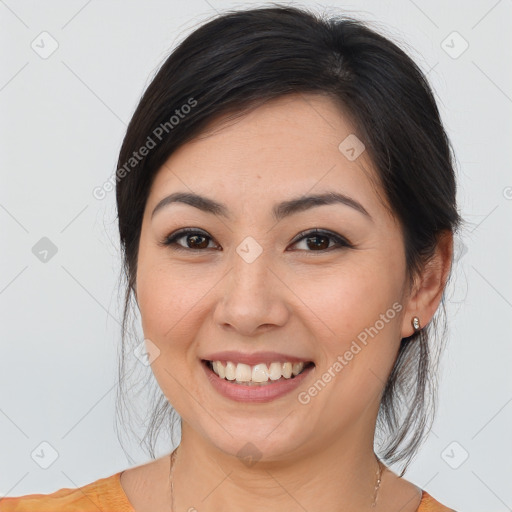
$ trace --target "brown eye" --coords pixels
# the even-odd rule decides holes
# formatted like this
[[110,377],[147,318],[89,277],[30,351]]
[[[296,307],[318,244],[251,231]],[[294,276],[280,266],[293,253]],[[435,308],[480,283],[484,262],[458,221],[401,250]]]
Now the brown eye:
[[[165,238],[161,245],[168,246],[172,246],[173,249],[180,250],[192,250],[190,251],[207,249],[212,238],[203,232],[192,228],[188,228],[177,231]],[[177,241],[184,239],[184,243],[179,242]]]
[[[296,245],[303,241],[305,245],[305,249],[300,249],[309,252],[324,252],[333,249],[353,247],[344,237],[331,232],[318,230],[311,230],[313,231],[299,233],[298,238],[293,245]],[[333,241],[334,245],[329,245]]]
[[[298,238],[293,244],[294,246],[304,241],[305,247],[299,249],[305,252],[326,252],[330,250],[353,247],[344,237],[332,232],[317,230],[312,230],[299,233]],[[193,228],[184,228],[166,237],[161,243],[161,245],[171,247],[175,250],[202,251],[209,248],[210,242],[214,240],[204,232]],[[179,241],[186,240],[183,242]]]
[[329,237],[324,235],[314,235],[306,238],[307,244],[308,244],[308,248],[315,249],[326,250],[329,246]]
[[185,235],[184,237],[187,241],[189,248],[196,249],[200,249],[208,247],[209,244],[205,236],[201,235]]

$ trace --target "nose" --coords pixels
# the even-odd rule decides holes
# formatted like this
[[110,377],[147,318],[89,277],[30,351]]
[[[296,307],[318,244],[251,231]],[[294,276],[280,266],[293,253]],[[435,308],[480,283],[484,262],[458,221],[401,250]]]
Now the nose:
[[242,336],[254,336],[262,332],[285,325],[290,313],[286,297],[290,292],[280,276],[272,267],[270,260],[264,252],[254,259],[245,257],[243,252],[233,252],[232,263],[219,288],[219,299],[215,308],[214,319],[217,325],[226,330],[231,330]]

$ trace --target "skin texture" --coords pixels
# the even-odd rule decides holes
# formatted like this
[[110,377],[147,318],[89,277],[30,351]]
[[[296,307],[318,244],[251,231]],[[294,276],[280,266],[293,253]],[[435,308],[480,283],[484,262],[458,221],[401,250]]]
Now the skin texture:
[[[379,182],[366,152],[351,162],[337,147],[355,129],[331,99],[318,95],[292,95],[274,100],[233,121],[220,118],[200,137],[178,149],[157,173],[146,204],[140,240],[136,292],[145,336],[161,351],[151,366],[161,389],[182,418],[182,437],[174,472],[175,505],[179,511],[195,507],[199,512],[285,510],[360,511],[371,507],[377,464],[373,451],[375,424],[382,390],[395,361],[401,338],[412,335],[411,317],[418,316],[424,327],[439,305],[453,255],[451,233],[441,238],[435,256],[409,289],[406,277],[405,256],[401,227],[389,213],[375,184]],[[297,391],[265,404],[238,403],[223,397],[210,385],[199,362],[202,356],[217,350],[263,351],[275,350],[316,362],[314,369]],[[122,472],[122,486],[138,512],[169,510],[168,457]],[[306,390],[348,350],[356,337],[395,305],[401,308],[357,354],[307,405],[297,401],[298,392]],[[271,213],[273,204],[311,193],[340,192],[362,203],[372,219],[347,205],[335,204],[311,208],[276,222]],[[417,510],[421,496],[418,488],[387,469],[383,476],[376,510]],[[229,220],[177,202],[150,214],[161,199],[177,191],[199,193],[226,205],[230,214]],[[159,244],[170,234],[184,227],[198,228],[211,237],[194,241],[185,235],[176,242],[183,247],[207,247],[179,251]],[[321,250],[338,245],[334,239],[298,239],[299,232],[317,227],[345,237],[352,246]],[[235,250],[248,235],[261,245],[262,254],[249,264]],[[250,442],[261,452],[258,462],[249,468],[235,455]]]

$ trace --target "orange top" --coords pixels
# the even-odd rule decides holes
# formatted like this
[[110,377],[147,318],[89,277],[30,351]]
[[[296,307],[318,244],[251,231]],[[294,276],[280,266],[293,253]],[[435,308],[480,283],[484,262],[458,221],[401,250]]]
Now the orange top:
[[[108,477],[103,478],[77,489],[64,488],[49,494],[33,494],[17,497],[6,497],[0,498],[0,512],[136,512],[123,490],[120,479],[121,471]],[[425,491],[423,491],[421,502],[417,512],[456,512],[439,503]]]

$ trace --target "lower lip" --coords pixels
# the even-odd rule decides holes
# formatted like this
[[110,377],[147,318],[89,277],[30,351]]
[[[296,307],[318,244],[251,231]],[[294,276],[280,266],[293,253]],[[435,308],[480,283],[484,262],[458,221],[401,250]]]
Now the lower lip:
[[257,385],[251,385],[235,384],[231,381],[221,378],[209,367],[208,363],[201,361],[202,366],[210,383],[221,395],[238,402],[251,402],[262,403],[269,402],[285,395],[291,392],[299,386],[308,376],[315,367],[312,365],[293,378],[274,381],[273,383],[259,386]]

